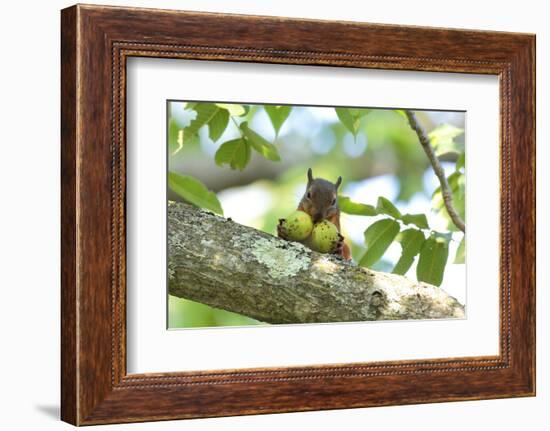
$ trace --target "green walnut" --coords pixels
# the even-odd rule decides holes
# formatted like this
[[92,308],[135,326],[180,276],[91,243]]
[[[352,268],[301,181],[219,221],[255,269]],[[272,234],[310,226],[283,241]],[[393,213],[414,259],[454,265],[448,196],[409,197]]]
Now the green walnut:
[[312,232],[311,237],[311,247],[312,249],[321,253],[327,253],[331,252],[335,250],[339,239],[339,232],[336,226],[332,223],[326,220],[323,220],[315,225]]
[[312,220],[308,213],[298,210],[289,215],[282,223],[282,226],[284,229],[289,240],[302,241],[306,239],[310,234],[312,230],[313,226]]

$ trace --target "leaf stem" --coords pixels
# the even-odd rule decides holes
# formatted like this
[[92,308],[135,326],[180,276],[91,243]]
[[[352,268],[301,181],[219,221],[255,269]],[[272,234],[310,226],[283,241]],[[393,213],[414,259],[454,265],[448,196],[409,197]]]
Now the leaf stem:
[[239,125],[236,121],[232,115],[230,115],[230,117],[235,126],[239,132],[241,139],[245,139],[245,137]]
[[[391,216],[387,215],[396,221],[399,222],[402,228],[410,229],[414,229],[424,233],[428,234],[428,236],[436,235],[437,236],[446,236],[446,234],[442,232],[440,232],[431,228],[420,228],[419,226],[412,224],[408,224],[404,222],[400,219],[396,219]],[[449,239],[451,241],[457,241],[452,236],[452,231],[451,233],[450,231],[451,235]]]

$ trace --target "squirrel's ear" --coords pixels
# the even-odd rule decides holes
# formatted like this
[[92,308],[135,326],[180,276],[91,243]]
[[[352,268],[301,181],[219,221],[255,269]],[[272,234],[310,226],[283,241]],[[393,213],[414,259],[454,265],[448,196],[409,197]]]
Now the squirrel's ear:
[[310,168],[309,167],[307,173],[308,179],[308,183],[312,182],[313,180],[312,169]]
[[341,185],[342,181],[342,177],[340,176],[339,176],[335,184],[335,189],[337,190],[340,185]]

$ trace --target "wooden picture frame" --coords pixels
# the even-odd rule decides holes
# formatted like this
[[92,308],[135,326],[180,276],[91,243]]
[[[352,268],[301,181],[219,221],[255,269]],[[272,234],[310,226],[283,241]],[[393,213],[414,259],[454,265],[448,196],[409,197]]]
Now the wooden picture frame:
[[[535,35],[356,23],[78,5],[62,10],[61,44],[62,168],[62,237],[61,416],[64,421],[78,425],[283,412],[527,396],[535,395]],[[127,375],[126,369],[125,190],[125,76],[126,59],[132,56],[312,65],[401,70],[451,72],[499,75],[500,81],[501,193],[500,240],[500,355],[492,357],[470,357],[355,364]]]

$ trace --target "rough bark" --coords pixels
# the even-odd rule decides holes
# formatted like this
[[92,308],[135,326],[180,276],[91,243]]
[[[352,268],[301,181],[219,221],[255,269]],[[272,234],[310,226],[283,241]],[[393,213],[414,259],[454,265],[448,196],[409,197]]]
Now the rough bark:
[[464,307],[442,289],[425,283],[419,283],[403,276],[373,271],[331,255],[315,253],[299,243],[289,242],[223,218],[187,204],[168,202],[168,277],[170,294],[249,316],[258,320],[271,323],[341,322],[375,320],[457,318],[464,318]]

